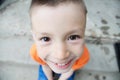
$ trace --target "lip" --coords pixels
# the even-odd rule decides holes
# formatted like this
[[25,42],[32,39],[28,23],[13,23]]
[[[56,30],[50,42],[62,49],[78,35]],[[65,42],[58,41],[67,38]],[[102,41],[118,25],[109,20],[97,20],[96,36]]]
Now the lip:
[[69,67],[72,61],[72,59],[67,62],[65,63],[54,63],[53,61],[54,66],[58,68],[59,69],[65,69]]

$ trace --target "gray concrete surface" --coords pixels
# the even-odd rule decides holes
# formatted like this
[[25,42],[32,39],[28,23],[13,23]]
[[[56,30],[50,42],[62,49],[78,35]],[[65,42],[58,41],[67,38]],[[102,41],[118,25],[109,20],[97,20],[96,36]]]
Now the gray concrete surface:
[[104,72],[100,71],[92,71],[94,70],[90,71],[82,70],[80,71],[78,71],[76,76],[75,79],[76,80],[120,80],[120,74],[117,72],[106,72],[102,71]]
[[[116,42],[120,41],[120,8],[119,3],[120,5],[120,0],[85,0],[88,10],[86,34],[86,40],[87,46],[90,52],[90,56],[91,56],[89,63],[83,68],[79,71],[77,71],[76,79],[74,80],[120,80],[120,73],[118,72],[118,68],[116,60],[116,57],[113,45]],[[6,0],[0,7],[0,80],[37,80],[37,72],[38,64],[32,60],[29,54],[29,49],[33,42],[30,32],[30,24],[28,12],[29,10],[30,0]]]
[[89,36],[97,37],[108,38],[116,39],[120,39],[120,7],[119,3],[120,5],[120,0],[85,0],[88,11],[88,22],[86,35]]
[[[4,63],[6,62],[0,62],[0,80],[37,80],[38,74],[38,68],[37,64],[35,67],[35,65],[21,64],[10,62]],[[86,70],[80,70],[76,72],[75,80],[120,80],[120,74],[117,72],[110,72],[102,71]]]
[[26,64],[20,63],[16,63],[8,61],[6,62],[1,62],[0,60],[0,80],[37,80],[38,73],[37,75],[38,71],[37,68],[38,66]]

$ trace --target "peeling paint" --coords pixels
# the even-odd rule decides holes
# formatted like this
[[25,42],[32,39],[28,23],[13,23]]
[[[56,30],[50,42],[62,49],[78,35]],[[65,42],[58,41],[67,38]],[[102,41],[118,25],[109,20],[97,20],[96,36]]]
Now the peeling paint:
[[116,26],[117,24],[120,28],[120,23],[116,23]]
[[92,76],[92,73],[89,73],[89,76]]
[[101,49],[103,49],[106,55],[109,55],[110,51],[109,48],[104,46],[105,47],[101,47]]
[[108,24],[108,22],[104,19],[101,20],[102,24]]
[[105,35],[109,35],[109,34],[107,31],[103,31],[104,36]]
[[101,13],[99,12],[101,11],[97,11],[97,14]]
[[99,29],[104,30],[109,30],[111,28],[108,26],[101,26],[101,28]]
[[115,61],[113,60],[116,59],[116,56],[112,56],[109,60],[109,62]]
[[96,32],[91,29],[87,30],[90,32],[92,37],[96,37],[97,33],[96,35]]
[[116,19],[120,19],[120,16],[118,15],[115,16]]
[[100,45],[102,45],[101,37],[97,38],[97,39],[93,41],[93,44]]
[[109,35],[108,30],[111,28],[108,26],[101,26],[101,28],[100,28],[102,31],[104,35]]
[[106,80],[106,76],[101,77],[104,79],[102,80]]
[[97,27],[97,24],[94,25]]
[[120,33],[116,34],[113,34],[113,36],[118,37],[120,37]]
[[94,75],[95,80],[100,80],[100,76],[96,74],[95,77]]

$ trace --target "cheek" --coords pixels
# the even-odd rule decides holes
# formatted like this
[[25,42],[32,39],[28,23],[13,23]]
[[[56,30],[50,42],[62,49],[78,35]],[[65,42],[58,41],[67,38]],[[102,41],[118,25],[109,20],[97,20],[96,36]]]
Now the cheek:
[[49,52],[48,48],[42,48],[39,46],[37,46],[37,49],[38,55],[41,59],[45,59]]
[[78,57],[81,56],[82,52],[83,54],[83,48],[84,50],[83,46],[82,46],[78,48],[76,53]]
[[80,57],[82,53],[84,48],[84,42],[76,44],[72,46],[71,47],[72,52],[71,50],[71,52],[75,54],[75,55],[79,57],[79,55]]

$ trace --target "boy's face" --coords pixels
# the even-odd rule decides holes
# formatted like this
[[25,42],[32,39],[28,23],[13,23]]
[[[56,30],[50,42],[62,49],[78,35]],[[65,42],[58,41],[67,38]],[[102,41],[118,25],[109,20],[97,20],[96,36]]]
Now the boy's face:
[[32,13],[31,17],[33,30],[33,36],[37,47],[38,55],[42,60],[46,62],[53,71],[57,73],[62,73],[66,72],[72,68],[72,66],[76,60],[77,59],[80,57],[83,51],[84,41],[84,37],[85,23],[86,19],[85,14],[83,10],[79,5],[71,3],[72,4],[66,4],[62,5],[62,4],[56,7],[42,6],[38,6],[33,9],[31,15]]

